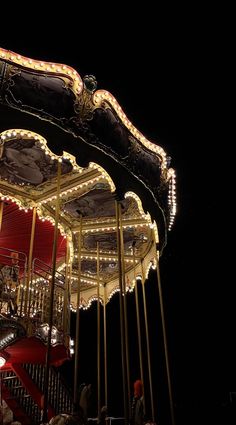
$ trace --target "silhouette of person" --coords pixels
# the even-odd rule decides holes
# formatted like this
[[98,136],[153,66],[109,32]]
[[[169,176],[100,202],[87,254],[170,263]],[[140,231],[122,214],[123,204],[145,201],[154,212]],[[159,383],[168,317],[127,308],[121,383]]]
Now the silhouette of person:
[[87,422],[88,414],[90,406],[90,402],[92,391],[92,386],[93,385],[84,383],[80,385],[79,394],[80,392],[79,399],[79,405],[82,409],[84,417],[84,421]]
[[83,419],[79,416],[75,416],[70,414],[59,414],[49,420],[49,425],[84,425]]
[[104,405],[101,409],[100,415],[100,419],[99,424],[102,425],[106,425],[107,418],[108,414],[108,411],[107,406]]
[[144,413],[143,392],[143,386],[142,381],[139,379],[134,382],[134,395],[132,400],[131,413],[131,421],[132,425],[143,425],[144,421]]

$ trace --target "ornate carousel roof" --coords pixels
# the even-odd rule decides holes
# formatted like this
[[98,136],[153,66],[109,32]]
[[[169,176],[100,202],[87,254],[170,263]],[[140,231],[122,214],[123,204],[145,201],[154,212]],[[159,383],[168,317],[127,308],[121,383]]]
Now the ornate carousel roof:
[[[116,200],[120,204],[124,244],[124,259],[126,290],[132,289],[136,277],[147,274],[151,266],[155,266],[156,251],[161,252],[166,243],[166,231],[172,227],[176,210],[175,189],[175,172],[169,166],[165,150],[146,139],[131,123],[114,97],[105,90],[96,90],[96,79],[92,76],[86,76],[83,81],[77,72],[69,66],[39,61],[23,57],[12,52],[0,49],[0,194],[2,202],[2,228],[0,234],[0,247],[18,251],[28,256],[33,207],[38,211],[33,256],[51,266],[53,236],[57,198],[57,177],[58,163],[61,163],[59,234],[57,245],[57,270],[64,275],[66,260],[66,240],[70,247],[71,306],[75,309],[78,278],[81,283],[81,305],[86,308],[96,296],[96,289],[98,280],[97,261],[99,256],[99,279],[102,289],[107,288],[107,301],[119,287],[118,270]],[[35,265],[35,280],[44,278],[37,276],[37,265]],[[79,276],[79,250],[81,272]],[[79,249],[79,235],[81,235],[81,245]]]

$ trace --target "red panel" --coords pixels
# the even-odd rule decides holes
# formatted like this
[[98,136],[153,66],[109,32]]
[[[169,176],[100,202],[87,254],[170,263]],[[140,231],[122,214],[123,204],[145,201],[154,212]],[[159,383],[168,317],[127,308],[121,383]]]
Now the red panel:
[[[8,206],[5,202],[4,205],[3,218],[2,225],[2,229],[0,233],[0,247],[2,247],[23,252],[28,256],[29,254],[30,237],[31,233],[32,211],[30,210],[27,212],[19,209],[16,204],[8,202]],[[49,221],[42,222],[37,216],[36,223],[35,236],[33,254],[33,258],[36,257],[48,264],[51,265],[52,251],[54,232],[54,227]],[[57,261],[65,257],[66,245],[66,239],[59,233],[57,247]]]
[[[4,351],[7,355],[7,361],[3,369],[7,368],[13,364],[30,363],[36,363],[45,364],[46,354],[46,345],[42,343],[41,339],[34,337],[26,337],[19,340],[15,343],[7,347]],[[64,345],[58,345],[51,348],[50,364],[57,366],[61,365],[64,361],[69,359],[68,351]]]

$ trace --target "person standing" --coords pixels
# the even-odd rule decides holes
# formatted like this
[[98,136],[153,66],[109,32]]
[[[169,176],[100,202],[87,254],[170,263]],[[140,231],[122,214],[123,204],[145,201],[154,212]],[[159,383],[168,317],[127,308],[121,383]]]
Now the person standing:
[[144,411],[143,390],[143,385],[142,381],[139,379],[134,382],[134,395],[132,400],[131,413],[131,421],[132,425],[143,425],[144,423]]

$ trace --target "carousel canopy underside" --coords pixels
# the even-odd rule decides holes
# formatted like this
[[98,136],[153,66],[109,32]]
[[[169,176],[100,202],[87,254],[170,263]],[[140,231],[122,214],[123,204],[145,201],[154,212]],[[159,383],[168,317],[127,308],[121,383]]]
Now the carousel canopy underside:
[[[90,78],[82,82],[76,72],[70,68],[50,64],[50,71],[37,61],[30,61],[0,49],[0,137],[0,194],[2,202],[2,225],[0,235],[0,247],[25,254],[28,259],[30,242],[33,208],[37,211],[36,226],[32,256],[51,266],[52,248],[57,197],[57,183],[58,163],[61,163],[59,235],[57,243],[57,269],[65,273],[66,249],[70,249],[71,275],[71,305],[76,308],[76,294],[79,268],[81,267],[81,303],[85,308],[96,296],[98,273],[101,290],[107,287],[107,300],[119,288],[119,269],[118,265],[116,201],[119,201],[124,243],[125,280],[127,289],[131,288],[137,276],[146,275],[151,265],[155,265],[156,243],[161,251],[165,243],[167,226],[172,224],[175,207],[174,172],[168,168],[164,151],[147,140],[129,123],[118,104],[110,94],[96,92],[94,80]],[[81,236],[81,264],[78,258],[80,232]],[[99,272],[96,264],[99,257]]]
[[[77,254],[78,248],[78,234],[82,225],[81,264],[81,288],[82,292],[81,301],[83,306],[87,306],[90,300],[96,296],[97,276],[97,247],[99,247],[99,277],[101,285],[108,285],[108,296],[119,287],[118,278],[117,229],[115,204],[114,185],[107,173],[99,166],[91,163],[89,167],[83,168],[77,166],[73,158],[64,154],[61,164],[62,173],[60,189],[60,215],[59,226],[60,232],[57,244],[57,265],[64,271],[66,260],[66,238],[70,241],[71,249],[72,271],[72,305],[76,305],[73,294],[76,294],[79,263]],[[2,226],[0,237],[0,247],[29,255],[33,209],[37,208],[37,214],[33,250],[33,257],[51,266],[57,187],[57,175],[58,157],[48,150],[46,142],[40,136],[28,131],[16,129],[5,131],[1,135],[3,141],[0,168],[1,177],[0,184],[3,205]],[[133,264],[136,268],[135,276],[142,273],[139,262],[147,256],[149,261],[154,261],[155,255],[153,240],[152,223],[150,217],[143,212],[139,198],[134,193],[127,193],[121,204],[124,247],[124,256],[127,285],[131,288],[134,275]],[[135,246],[135,259],[132,255]],[[37,275],[37,264],[35,270]]]

